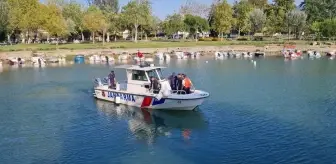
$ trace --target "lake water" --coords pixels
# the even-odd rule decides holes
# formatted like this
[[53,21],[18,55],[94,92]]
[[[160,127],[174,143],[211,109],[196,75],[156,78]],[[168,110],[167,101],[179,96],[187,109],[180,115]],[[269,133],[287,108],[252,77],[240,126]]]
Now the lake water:
[[[173,61],[165,65],[169,66],[165,73],[172,71],[187,73],[197,88],[208,91],[211,95],[197,111],[182,112],[149,111],[123,106],[115,106],[109,102],[95,100],[92,95],[93,78],[107,75],[114,66],[98,65],[73,65],[62,67],[4,69],[0,74],[0,164],[24,164],[83,163],[161,164],[249,163],[336,163],[336,61],[323,59],[319,60],[307,60],[285,61],[281,59],[261,59],[255,67],[249,60],[226,60],[220,61],[210,60],[207,64],[205,60]],[[124,72],[116,70],[118,81],[125,78]]]

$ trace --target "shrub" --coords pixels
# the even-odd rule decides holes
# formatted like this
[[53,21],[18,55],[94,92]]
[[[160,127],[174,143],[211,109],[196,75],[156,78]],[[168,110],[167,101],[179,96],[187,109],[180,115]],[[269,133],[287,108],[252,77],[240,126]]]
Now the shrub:
[[221,39],[217,38],[213,38],[212,41],[219,41]]
[[248,41],[250,39],[247,37],[238,37],[237,40],[240,41]]

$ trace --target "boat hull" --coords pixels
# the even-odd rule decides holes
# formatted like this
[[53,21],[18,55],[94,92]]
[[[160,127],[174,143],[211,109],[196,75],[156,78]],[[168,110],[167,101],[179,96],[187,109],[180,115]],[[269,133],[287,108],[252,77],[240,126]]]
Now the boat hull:
[[166,97],[168,98],[161,98],[160,100],[156,99],[154,94],[152,95],[141,95],[128,93],[109,89],[110,90],[106,90],[96,89],[95,90],[94,96],[98,99],[116,103],[118,104],[122,104],[141,108],[154,109],[175,110],[192,110],[202,104],[206,97],[187,99],[181,99]]

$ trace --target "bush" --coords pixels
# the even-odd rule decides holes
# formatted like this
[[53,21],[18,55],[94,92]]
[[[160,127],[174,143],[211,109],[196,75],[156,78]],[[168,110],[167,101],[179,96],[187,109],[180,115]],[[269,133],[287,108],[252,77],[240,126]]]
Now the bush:
[[212,41],[213,38],[199,38],[199,41]]
[[218,38],[212,38],[212,41],[220,41],[220,39]]
[[248,41],[250,39],[247,37],[238,37],[237,40],[240,41]]

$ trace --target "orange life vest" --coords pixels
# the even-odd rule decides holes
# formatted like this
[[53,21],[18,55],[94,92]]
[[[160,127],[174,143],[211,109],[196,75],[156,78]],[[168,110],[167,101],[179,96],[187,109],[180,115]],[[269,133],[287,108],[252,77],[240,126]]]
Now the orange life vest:
[[191,80],[190,79],[186,77],[184,80],[184,87],[189,88],[191,87]]

